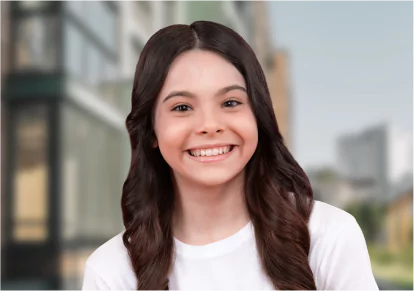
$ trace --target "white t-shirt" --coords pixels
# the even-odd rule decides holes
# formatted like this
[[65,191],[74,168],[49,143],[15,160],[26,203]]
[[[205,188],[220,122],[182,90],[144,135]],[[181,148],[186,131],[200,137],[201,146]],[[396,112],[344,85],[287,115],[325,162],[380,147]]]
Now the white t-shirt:
[[[308,225],[311,237],[311,245],[308,260],[313,273],[318,290],[378,290],[372,271],[365,239],[359,226],[353,216],[343,210],[316,200]],[[228,238],[203,246],[193,246],[185,244],[175,239],[176,257],[169,282],[169,289],[275,289],[260,267],[260,263],[256,248],[253,224],[249,223],[242,229]],[[86,263],[82,289],[104,289],[131,290],[136,289],[137,281],[129,260],[128,253],[122,242],[122,232],[98,248],[88,259]]]

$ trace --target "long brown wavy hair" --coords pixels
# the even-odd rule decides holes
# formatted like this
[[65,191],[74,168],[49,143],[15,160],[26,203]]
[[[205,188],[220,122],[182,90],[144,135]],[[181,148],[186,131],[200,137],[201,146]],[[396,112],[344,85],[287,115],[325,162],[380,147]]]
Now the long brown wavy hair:
[[132,155],[129,173],[124,184],[121,202],[125,229],[123,236],[123,242],[128,251],[137,280],[137,289],[168,289],[168,279],[174,260],[174,249],[172,223],[174,199],[173,181],[169,166],[163,158],[158,148],[153,147],[155,136],[153,122],[156,101],[172,62],[182,53],[194,49],[200,49],[214,52],[232,63],[243,76],[246,82],[249,100],[256,119],[258,130],[258,143],[256,151],[246,166],[245,193],[247,206],[254,228],[258,252],[264,271],[271,280],[276,289],[289,289],[316,290],[315,282],[308,260],[310,245],[310,237],[307,225],[314,202],[312,190],[307,176],[289,152],[279,131],[264,73],[253,51],[243,38],[228,27],[210,21],[198,21],[188,25],[172,25],[158,31],[149,39],[140,56],[136,68],[132,92],[132,108],[126,120],[126,126],[130,136]]

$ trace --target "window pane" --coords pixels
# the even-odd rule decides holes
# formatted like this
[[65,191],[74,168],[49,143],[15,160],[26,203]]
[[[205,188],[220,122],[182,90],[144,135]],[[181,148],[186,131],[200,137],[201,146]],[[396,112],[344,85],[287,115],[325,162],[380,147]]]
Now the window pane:
[[61,254],[60,261],[60,271],[62,286],[62,290],[79,290],[82,288],[83,278],[85,267],[86,261],[90,255],[95,249],[91,249],[86,247],[84,247],[79,250],[78,249],[72,250],[74,249],[63,250]]
[[136,16],[136,18],[140,20],[139,23],[146,31],[151,31],[152,27],[152,17],[151,19],[152,11],[152,3],[149,1],[136,1],[132,2],[128,2],[135,6],[132,8],[134,9],[134,13]]
[[95,87],[96,86],[101,82],[102,76],[102,62],[100,59],[100,54],[98,50],[96,48],[91,42],[87,42],[86,53],[87,78],[88,83]]
[[15,227],[13,230],[13,234],[14,240],[19,241],[45,241],[47,238],[47,227],[45,223],[34,225],[23,223],[16,223]]
[[101,81],[100,88],[103,98],[113,105],[118,106],[117,101],[118,96],[117,91],[117,82],[116,77],[117,73],[117,69],[115,64],[109,61],[104,64],[103,73],[103,77]]
[[47,1],[18,1],[19,8],[23,10],[36,10],[45,8],[51,4],[51,2]]
[[88,16],[84,18],[90,30],[99,38],[106,47],[112,50],[116,50],[116,21],[115,14],[112,10],[107,3],[103,2],[91,1],[87,1],[84,8]]
[[84,20],[86,24],[89,29],[95,34],[96,34],[99,29],[99,22],[101,21],[99,18],[99,3],[95,1],[85,1],[84,4],[84,10],[87,17],[84,17],[83,22]]
[[84,17],[85,8],[84,7],[85,2],[83,1],[66,1],[64,2],[66,6],[68,11],[73,14],[77,16],[79,19],[83,19]]
[[105,42],[111,50],[116,50],[117,41],[116,40],[116,31],[117,27],[116,20],[116,16],[114,12],[112,10],[107,3],[102,3],[102,19],[105,19],[105,23],[104,21],[103,26],[106,30],[102,30],[102,35]]
[[145,13],[149,15],[151,14],[151,1],[137,1],[136,4],[139,8],[140,9]]
[[175,1],[164,1],[165,9],[166,22],[165,25],[168,26],[174,24],[175,22],[177,2]]
[[62,200],[63,222],[62,229],[65,239],[73,239],[77,237],[108,237],[121,231],[120,223],[121,219],[119,202],[122,189],[123,178],[120,168],[124,162],[121,149],[123,141],[119,132],[111,128],[101,121],[72,107],[66,107],[64,111],[63,140],[63,160],[62,167],[63,179]]
[[[79,184],[78,173],[79,162],[73,154],[68,152],[64,156],[63,162],[62,181],[63,185],[62,186],[62,192],[63,196],[61,202],[62,200],[63,205],[61,205],[63,220],[63,226],[62,230],[64,238],[68,240],[76,238],[77,231],[76,227],[78,214],[78,207],[77,209]],[[65,134],[64,142],[68,142]]]
[[29,107],[20,109],[16,115],[15,133],[16,167],[14,178],[13,220],[15,225],[14,236],[16,240],[45,240],[47,235],[46,225],[48,217],[48,193],[49,171],[47,154],[48,148],[48,138],[47,113],[44,107],[40,106],[38,107]]
[[21,70],[34,69],[39,70],[50,71],[55,69],[57,64],[57,46],[56,39],[57,27],[55,18],[42,16],[32,16],[30,17],[21,18],[18,22],[17,26],[16,49],[16,69]]
[[70,23],[66,21],[64,29],[64,36],[65,54],[64,58],[65,68],[67,72],[71,75],[79,78],[79,79],[83,78],[84,71],[83,66],[84,63],[83,58],[83,50],[84,42],[83,37],[79,29]]

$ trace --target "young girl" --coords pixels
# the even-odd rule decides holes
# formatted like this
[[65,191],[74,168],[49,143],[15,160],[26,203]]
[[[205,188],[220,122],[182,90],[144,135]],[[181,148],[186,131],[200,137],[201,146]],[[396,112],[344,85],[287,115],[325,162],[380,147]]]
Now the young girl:
[[125,230],[101,246],[88,258],[84,276],[83,289],[326,289],[353,289],[378,290],[372,272],[365,240],[358,223],[350,214],[327,204],[314,200],[308,178],[287,149],[279,132],[264,74],[251,48],[237,33],[222,25],[205,21],[199,21],[189,25],[174,25],[162,29],[152,36],[144,48],[137,65],[132,93],[132,108],[126,122],[130,136],[132,155],[130,171],[123,188],[122,207]]

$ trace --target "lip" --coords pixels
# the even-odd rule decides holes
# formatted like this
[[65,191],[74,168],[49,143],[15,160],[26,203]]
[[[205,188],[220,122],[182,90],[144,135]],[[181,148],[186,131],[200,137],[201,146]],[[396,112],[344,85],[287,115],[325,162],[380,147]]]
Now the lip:
[[187,151],[190,150],[197,150],[213,148],[218,147],[231,146],[233,146],[231,145],[236,146],[236,145],[229,143],[222,143],[218,144],[207,144],[195,147],[194,147],[187,149]]
[[[233,152],[237,150],[238,146],[234,145],[232,150],[231,151],[224,154],[213,156],[202,156],[196,157],[189,154],[187,150],[186,153],[186,155],[191,159],[198,162],[205,163],[219,162],[224,160],[226,159],[233,154]],[[222,145],[220,146],[225,146],[226,145]],[[219,146],[215,146],[218,147],[220,147]]]

